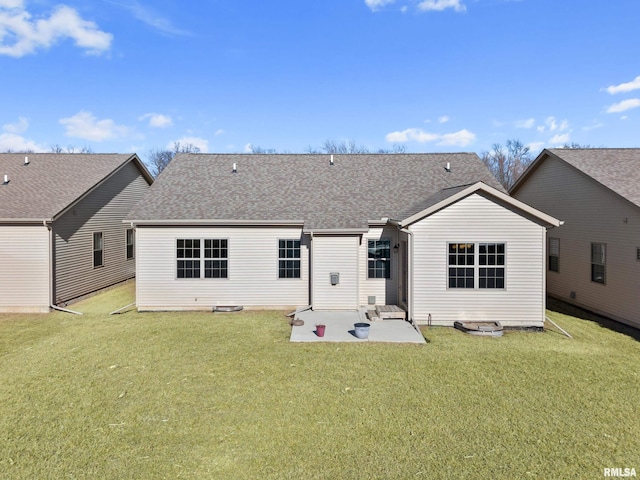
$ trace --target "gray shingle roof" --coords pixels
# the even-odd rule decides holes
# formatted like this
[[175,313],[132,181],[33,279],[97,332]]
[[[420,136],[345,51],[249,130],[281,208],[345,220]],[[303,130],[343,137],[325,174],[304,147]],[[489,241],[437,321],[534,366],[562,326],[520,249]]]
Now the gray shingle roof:
[[640,148],[622,148],[618,149],[598,148],[596,149],[551,149],[547,150],[600,183],[640,207]]
[[[138,158],[131,154],[9,154],[0,154],[0,219],[5,220],[13,219],[50,220],[77,200],[121,166],[133,158]],[[9,176],[9,184],[3,184],[5,174]],[[29,164],[25,166],[25,157],[29,158]]]
[[[367,229],[369,220],[379,220],[386,217],[400,219],[424,209],[425,201],[445,188],[481,181],[500,190],[504,190],[486,168],[475,153],[453,153],[452,154],[334,155],[334,165],[330,165],[330,155],[298,154],[254,155],[183,154],[177,156],[163,172],[129,216],[130,221],[249,221],[254,222],[303,221],[306,228],[312,230],[345,229]],[[444,169],[448,162],[451,168],[450,173]],[[237,166],[237,173],[232,172],[234,162]]]

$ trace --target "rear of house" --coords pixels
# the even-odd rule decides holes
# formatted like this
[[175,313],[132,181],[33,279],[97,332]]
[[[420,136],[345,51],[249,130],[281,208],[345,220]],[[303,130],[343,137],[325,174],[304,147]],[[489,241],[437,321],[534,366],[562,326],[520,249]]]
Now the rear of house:
[[510,191],[514,197],[564,220],[564,225],[548,234],[547,291],[551,296],[640,328],[640,169],[640,149],[550,149],[542,152]]
[[68,154],[1,154],[0,165],[8,181],[0,185],[0,311],[19,312],[48,312],[51,305],[63,305],[78,297],[131,278],[135,275],[134,230],[121,222],[152,183],[152,178],[136,155]]
[[475,154],[377,155],[217,155],[189,154],[176,156],[126,221],[136,226],[137,306],[139,310],[211,309],[216,306],[240,305],[246,308],[287,308],[307,305],[317,310],[355,310],[368,305],[397,305],[408,313],[408,318],[420,323],[452,325],[455,320],[498,320],[513,326],[541,326],[544,319],[544,266],[546,229],[560,222],[507,196]]

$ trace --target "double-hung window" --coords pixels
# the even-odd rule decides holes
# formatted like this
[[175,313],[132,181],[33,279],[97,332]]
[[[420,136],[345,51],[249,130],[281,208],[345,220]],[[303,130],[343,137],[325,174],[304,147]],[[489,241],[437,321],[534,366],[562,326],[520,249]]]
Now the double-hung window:
[[605,284],[606,264],[606,244],[602,243],[591,243],[591,281],[598,283]]
[[448,289],[473,289],[477,288],[482,289],[505,289],[505,262],[506,252],[504,243],[448,243]]
[[103,232],[93,232],[93,267],[95,268],[100,267],[104,265],[104,255]]
[[228,241],[225,239],[178,239],[176,244],[177,266],[177,278],[228,278]]
[[278,242],[278,278],[282,279],[293,278],[301,278],[300,241],[299,239],[280,239]]
[[368,278],[372,279],[379,278],[390,279],[390,240],[383,239],[381,240],[368,240]]
[[549,238],[548,251],[548,270],[555,272],[559,272],[559,265],[560,243],[560,238]]
[[225,239],[178,239],[176,245],[177,267],[177,278],[228,278],[228,241]]

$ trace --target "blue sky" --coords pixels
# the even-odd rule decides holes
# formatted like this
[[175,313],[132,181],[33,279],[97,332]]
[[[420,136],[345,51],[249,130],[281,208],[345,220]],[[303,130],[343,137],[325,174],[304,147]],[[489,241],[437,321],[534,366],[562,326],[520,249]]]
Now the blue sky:
[[136,152],[144,159],[151,148],[164,148],[176,141],[198,145],[203,152],[242,153],[252,145],[284,152],[301,152],[328,140],[350,140],[374,150],[402,143],[409,152],[487,151],[495,144],[518,138],[535,152],[569,142],[610,147],[640,147],[640,0],[505,0],[209,0],[205,1],[149,0],[0,0],[0,149],[49,151],[51,145],[90,147],[96,152]]

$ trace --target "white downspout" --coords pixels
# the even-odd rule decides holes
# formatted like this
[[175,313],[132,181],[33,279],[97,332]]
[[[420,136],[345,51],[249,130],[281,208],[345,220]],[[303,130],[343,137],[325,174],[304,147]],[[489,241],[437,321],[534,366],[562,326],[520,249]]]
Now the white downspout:
[[407,280],[408,304],[407,306],[408,310],[407,314],[408,320],[415,324],[413,320],[414,305],[413,278],[413,233],[410,229],[406,228],[400,228],[400,232],[406,233],[408,238],[407,247],[408,252],[407,253],[408,257],[407,266]]
[[48,278],[49,287],[48,300],[48,305],[51,306],[53,305],[54,279],[54,264],[53,259],[54,255],[53,248],[54,243],[53,240],[53,229],[51,225],[47,224],[46,220],[43,220],[43,224],[48,231]]

